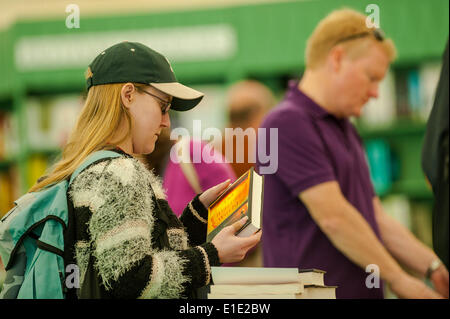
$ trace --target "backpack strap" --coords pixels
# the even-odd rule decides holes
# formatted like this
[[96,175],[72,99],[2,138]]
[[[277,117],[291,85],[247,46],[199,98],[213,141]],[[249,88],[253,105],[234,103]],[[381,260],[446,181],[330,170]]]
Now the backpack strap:
[[85,160],[72,174],[69,181],[69,185],[72,183],[76,176],[80,173],[86,168],[93,163],[99,160],[106,158],[114,158],[122,156],[122,155],[116,152],[112,151],[105,150],[101,150],[93,153],[88,156]]

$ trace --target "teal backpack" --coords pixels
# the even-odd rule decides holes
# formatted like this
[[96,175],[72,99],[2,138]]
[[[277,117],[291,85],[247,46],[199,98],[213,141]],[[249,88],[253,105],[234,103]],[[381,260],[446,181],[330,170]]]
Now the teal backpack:
[[10,210],[0,221],[0,255],[6,270],[6,277],[0,295],[0,299],[62,299],[66,297],[66,273],[64,255],[64,237],[69,225],[69,218],[67,196],[68,187],[78,174],[91,164],[105,158],[112,158],[122,156],[114,151],[99,151],[90,155],[71,176],[69,180],[65,180],[47,187],[40,191],[26,194],[18,199],[15,203],[15,207]]

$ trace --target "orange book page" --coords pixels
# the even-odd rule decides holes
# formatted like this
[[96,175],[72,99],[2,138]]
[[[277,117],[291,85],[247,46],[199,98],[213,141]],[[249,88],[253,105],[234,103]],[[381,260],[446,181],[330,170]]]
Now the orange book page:
[[209,217],[208,219],[207,232],[208,234],[218,226],[239,207],[243,203],[248,200],[250,181],[249,172],[244,180],[243,180],[232,189],[230,189],[226,195],[218,201],[213,204],[208,210]]

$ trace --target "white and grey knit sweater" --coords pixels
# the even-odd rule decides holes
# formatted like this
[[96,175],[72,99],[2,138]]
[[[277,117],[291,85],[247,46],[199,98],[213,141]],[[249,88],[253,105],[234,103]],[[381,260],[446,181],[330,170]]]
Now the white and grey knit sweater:
[[[102,294],[108,298],[179,298],[188,297],[193,290],[209,283],[211,277],[210,266],[219,265],[218,252],[211,243],[205,243],[207,211],[196,196],[189,204],[180,219],[175,216],[168,205],[160,180],[140,162],[123,152],[121,157],[102,160],[91,165],[75,178],[69,190],[69,200],[73,206],[75,230],[75,244],[74,249],[75,259],[81,274],[81,285],[83,285],[89,258],[93,256],[95,270],[101,279]],[[161,244],[160,236],[165,236],[167,245]]]

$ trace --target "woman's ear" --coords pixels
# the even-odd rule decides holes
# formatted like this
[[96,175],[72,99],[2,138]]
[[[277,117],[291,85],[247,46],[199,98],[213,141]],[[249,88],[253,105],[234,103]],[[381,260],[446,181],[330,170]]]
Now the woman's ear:
[[127,108],[129,108],[130,107],[132,103],[134,98],[134,94],[136,90],[133,84],[131,83],[127,83],[122,87],[121,92],[121,98],[123,105]]

